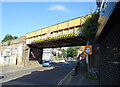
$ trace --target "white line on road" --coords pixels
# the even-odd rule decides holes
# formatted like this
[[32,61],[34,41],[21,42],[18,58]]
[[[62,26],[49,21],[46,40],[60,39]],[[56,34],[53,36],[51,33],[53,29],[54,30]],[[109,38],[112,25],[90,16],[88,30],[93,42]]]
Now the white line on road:
[[[74,73],[74,69],[75,67],[62,79],[55,87],[59,87],[67,80],[66,84],[65,85],[67,84],[68,85],[72,78],[72,74]],[[76,67],[77,62],[75,65]]]

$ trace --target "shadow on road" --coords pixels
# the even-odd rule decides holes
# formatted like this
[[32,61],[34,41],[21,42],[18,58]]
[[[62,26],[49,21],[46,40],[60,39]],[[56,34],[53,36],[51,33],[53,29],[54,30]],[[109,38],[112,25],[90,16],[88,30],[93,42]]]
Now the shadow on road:
[[[73,67],[70,67],[74,65],[72,64],[71,66],[71,62],[73,61],[71,61],[67,63],[54,63],[53,69],[52,67],[48,68],[50,67],[45,67],[43,68],[47,68],[50,70],[45,70],[41,71],[37,70],[38,71],[34,71],[27,75],[25,75],[19,78],[11,80],[7,82],[5,82],[2,84],[3,86],[8,85],[38,85],[45,86],[50,85],[48,86],[53,86],[58,85],[56,84],[68,74],[66,73],[69,73]],[[17,73],[16,71],[15,73]]]

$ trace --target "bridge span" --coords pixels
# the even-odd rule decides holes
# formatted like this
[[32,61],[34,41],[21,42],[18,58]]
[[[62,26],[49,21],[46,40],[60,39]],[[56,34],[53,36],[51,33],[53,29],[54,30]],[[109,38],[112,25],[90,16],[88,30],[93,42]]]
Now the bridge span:
[[60,23],[47,27],[46,27],[42,29],[37,30],[26,34],[26,43],[29,47],[30,46],[37,48],[50,48],[59,47],[74,46],[86,45],[86,41],[81,35],[81,30],[84,26],[84,24],[87,18],[91,17],[90,13],[89,15],[84,16],[80,17],[70,20]]

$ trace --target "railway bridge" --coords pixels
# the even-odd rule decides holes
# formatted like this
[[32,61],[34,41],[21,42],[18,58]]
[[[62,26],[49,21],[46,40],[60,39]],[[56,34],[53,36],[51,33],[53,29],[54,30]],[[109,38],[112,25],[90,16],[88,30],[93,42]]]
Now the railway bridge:
[[41,64],[42,62],[43,47],[44,48],[55,48],[60,47],[77,46],[86,45],[86,41],[82,35],[82,29],[84,26],[84,24],[87,18],[91,17],[92,15],[89,14],[89,15],[84,16],[80,17],[70,20],[60,23],[47,27],[31,32],[26,34],[26,43],[29,48],[29,51],[27,52],[29,56],[28,58],[33,60],[35,59],[39,61]]
[[81,35],[81,30],[84,26],[84,24],[87,18],[88,18],[92,15],[85,15],[87,16],[80,17],[70,20],[60,23],[47,27],[46,27],[42,29],[37,30],[26,34],[26,44],[31,47],[40,48],[51,48],[60,47],[75,46],[86,45],[86,41]]

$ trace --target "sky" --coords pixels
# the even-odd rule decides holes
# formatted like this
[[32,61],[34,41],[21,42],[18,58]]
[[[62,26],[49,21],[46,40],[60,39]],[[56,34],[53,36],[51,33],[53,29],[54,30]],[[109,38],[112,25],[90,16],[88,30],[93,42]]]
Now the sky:
[[69,20],[79,17],[84,16],[88,14],[90,14],[90,7],[92,8],[92,12],[94,12],[96,9],[96,2],[2,2],[2,5],[0,2],[0,9],[2,9],[0,16],[2,16],[2,27],[0,27],[2,29],[0,29],[2,33],[0,40],[1,40],[6,36],[4,35],[9,34],[13,36],[19,36],[17,37],[24,36],[25,36],[25,34],[42,28],[53,25],[59,23]]

